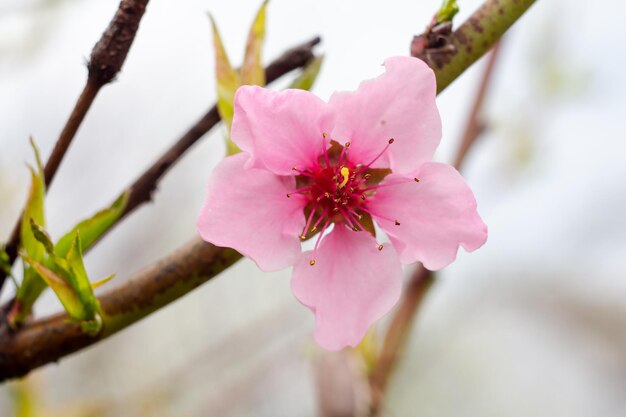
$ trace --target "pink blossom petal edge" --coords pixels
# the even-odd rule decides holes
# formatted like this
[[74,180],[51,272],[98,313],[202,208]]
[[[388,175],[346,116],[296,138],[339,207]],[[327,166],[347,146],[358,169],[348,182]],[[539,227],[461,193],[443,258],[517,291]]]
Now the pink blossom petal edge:
[[[482,246],[487,238],[487,228],[477,212],[477,205],[472,191],[458,172],[450,165],[432,162],[423,164],[413,175],[420,181],[391,173],[381,184],[400,184],[380,188],[368,203],[373,213],[384,213],[390,217],[382,218],[374,215],[375,219],[391,240],[399,254],[402,263],[422,262],[428,270],[439,270],[455,260],[459,246],[470,252]],[[393,221],[398,220],[399,226]]]
[[378,250],[375,240],[365,232],[354,232],[339,223],[322,241],[315,255],[315,266],[310,266],[311,252],[305,252],[295,265],[292,280],[292,290],[297,299],[303,304],[311,308],[316,317],[315,338],[320,346],[328,350],[338,350],[348,346],[357,346],[372,323],[387,313],[396,303],[400,297],[402,282],[402,268],[396,252],[390,244],[384,247],[382,251]]
[[265,167],[277,175],[294,175],[292,168],[295,166],[301,169],[310,167],[326,147],[329,140],[323,138],[323,133],[328,132],[330,119],[325,102],[310,92],[301,90],[288,90],[277,92],[256,86],[242,86],[237,90],[234,101],[234,115],[230,138],[243,150],[251,154],[250,166]]
[[389,149],[373,166],[378,167],[390,167],[394,172],[403,174],[415,170],[420,164],[431,160],[441,139],[441,121],[435,101],[436,95],[436,81],[433,71],[422,61],[416,57],[391,57],[385,61],[386,72],[377,78],[362,82],[356,92],[338,92],[332,95],[329,101],[335,120],[332,138],[343,144],[346,140],[351,142],[349,158],[353,162],[367,163],[374,159],[379,152],[383,150],[389,139],[394,138],[394,143]]
[[231,247],[255,261],[261,270],[268,271],[278,270],[294,264],[301,252],[301,245],[297,235],[304,225],[303,200],[295,198],[287,198],[286,194],[295,187],[295,180],[291,178],[279,177],[264,169],[244,168],[251,156],[246,153],[241,153],[224,159],[215,168],[207,186],[207,196],[203,207],[197,220],[197,229],[204,240],[218,246]]

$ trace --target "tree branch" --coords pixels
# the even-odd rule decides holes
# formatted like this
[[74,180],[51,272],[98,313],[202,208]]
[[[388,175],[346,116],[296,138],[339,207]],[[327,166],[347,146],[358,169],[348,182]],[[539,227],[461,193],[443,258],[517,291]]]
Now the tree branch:
[[[114,79],[121,69],[134,39],[149,0],[122,0],[117,11],[103,34],[92,50],[88,66],[88,77],[85,85],[68,119],[57,140],[44,169],[46,186],[50,186],[61,163],[73,139],[100,89]],[[20,243],[20,225],[23,212],[18,219],[6,247],[6,251],[12,264],[17,257],[17,250]],[[0,269],[0,293],[7,275]]]
[[78,324],[70,322],[66,314],[58,314],[48,318],[27,324],[14,334],[7,326],[0,328],[0,381],[25,375],[31,370],[70,354],[99,341],[123,329],[182,296],[218,274],[242,257],[232,249],[222,248],[194,239],[182,248],[143,271],[136,274],[122,284],[99,297],[102,310],[103,330],[97,337],[90,337],[83,332]]
[[463,72],[493,47],[500,38],[524,13],[536,0],[487,0],[458,29],[449,34],[444,34],[435,38],[437,45],[432,45],[432,39],[424,39],[424,35],[415,37],[411,46],[411,54],[422,59],[429,64],[436,74],[438,92],[442,91],[448,86]]
[[[14,333],[5,325],[0,325],[0,381],[24,375],[33,369],[72,353],[98,341],[122,329],[190,291],[197,286],[216,275],[241,257],[238,253],[230,249],[220,248],[195,240],[148,270],[133,277],[127,283],[108,292],[100,298],[104,322],[103,333],[96,338],[85,336],[78,325],[68,322],[64,313],[26,325]],[[159,181],[171,166],[199,139],[220,121],[216,106],[212,106],[184,135],[129,187],[129,200],[122,218],[149,200]],[[313,49],[321,41],[319,36],[288,50],[266,67],[266,79],[268,83],[295,69],[304,66],[314,58]]]
[[[218,123],[220,119],[216,105],[213,105],[180,139],[144,172],[129,188],[129,201],[122,215],[118,221],[135,210],[138,206],[151,200],[152,194],[157,187],[159,180],[184,153],[198,140]],[[270,83],[282,76],[298,68],[303,67],[314,58],[313,48],[322,41],[318,36],[286,51],[282,55],[270,63],[265,71],[266,83]]]
[[[392,373],[399,360],[420,306],[432,285],[434,280],[434,274],[425,269],[422,265],[418,265],[410,278],[404,297],[395,313],[385,336],[382,349],[370,378],[371,396],[371,415],[376,416],[380,411]],[[496,43],[490,55],[469,113],[467,123],[452,166],[460,170],[469,150],[480,134],[482,130],[479,116],[492,76],[499,49],[499,43]],[[484,5],[480,10],[484,9]]]
[[[133,182],[131,186],[126,190],[129,194],[128,202],[120,218],[108,229],[106,234],[125,217],[143,204],[151,200],[153,193],[156,189],[160,180],[165,174],[180,158],[183,154],[205,134],[221,121],[215,104],[206,113],[175,142],[167,151]],[[318,36],[286,51],[280,56],[270,63],[266,69],[266,82],[270,83],[288,73],[309,63],[314,57],[313,48],[322,41]],[[19,239],[20,221],[15,227],[10,241],[6,249],[12,263],[16,260]],[[4,274],[0,269],[0,291],[4,278]],[[6,316],[0,310],[0,317]]]
[[[220,248],[195,240],[145,271],[134,276],[123,285],[108,292],[100,298],[104,314],[104,332],[97,337],[91,338],[81,333],[76,325],[67,323],[67,315],[61,314],[28,324],[14,334],[0,328],[0,381],[25,375],[31,370],[77,351],[115,333],[185,294],[222,271],[236,261],[241,256],[231,249]],[[535,0],[488,0],[476,13],[453,34],[453,44],[466,45],[463,51],[458,49],[434,69],[438,82],[438,91],[442,90],[492,46],[506,29],[532,4]],[[406,314],[416,310],[430,281],[430,272],[416,272],[416,277],[425,274],[423,278],[413,280],[399,308],[408,319],[393,318],[407,326],[414,314]],[[406,337],[406,331],[396,331],[388,336],[401,341]],[[397,353],[391,352],[390,358],[397,358]],[[148,199],[153,188],[148,187]],[[392,366],[396,359],[387,360]],[[403,343],[386,343],[399,346]],[[472,44],[481,46],[473,49]]]
[[460,170],[467,154],[467,153],[482,131],[484,126],[480,119],[480,112],[482,108],[484,99],[491,80],[494,67],[499,53],[500,43],[498,42],[493,48],[492,52],[490,53],[488,62],[479,85],[478,90],[470,111],[455,159],[453,165],[458,170]]

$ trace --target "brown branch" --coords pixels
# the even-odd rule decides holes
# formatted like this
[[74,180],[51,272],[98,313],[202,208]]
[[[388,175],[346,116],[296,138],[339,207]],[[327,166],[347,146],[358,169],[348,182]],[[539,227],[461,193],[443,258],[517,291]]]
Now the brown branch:
[[453,164],[457,170],[460,170],[467,153],[478,137],[483,130],[483,124],[480,119],[480,114],[483,104],[492,76],[493,71],[500,47],[500,43],[497,43],[491,52],[481,80],[465,126],[464,133],[461,139],[458,151],[454,160]]
[[[214,104],[203,116],[178,139],[173,146],[169,149],[142,174],[138,177],[126,191],[129,193],[129,199],[124,211],[115,224],[119,223],[122,219],[143,204],[151,200],[153,192],[156,190],[158,183],[163,176],[179,159],[185,152],[221,120]],[[280,56],[270,63],[266,69],[266,77],[267,83],[271,83],[282,76],[298,68],[303,67],[314,58],[313,48],[322,41],[318,36],[286,51]],[[15,227],[6,249],[12,264],[16,259],[19,240],[20,221]],[[4,277],[0,270],[0,291],[2,281]],[[116,225],[112,225],[106,232],[110,230]],[[4,317],[4,314],[0,313],[0,317]]]
[[[216,105],[213,105],[202,118],[197,121],[184,135],[135,181],[129,188],[129,200],[122,217],[129,214],[142,204],[151,200],[152,194],[156,188],[160,179],[177,160],[198,140],[218,123],[220,119]],[[266,82],[270,83],[293,70],[304,66],[314,58],[313,48],[322,41],[318,36],[309,41],[288,50],[268,65],[266,69]]]
[[[89,338],[78,331],[76,325],[67,323],[66,315],[58,315],[29,324],[15,333],[9,333],[6,328],[0,330],[0,380],[20,376],[35,368],[74,352],[122,329],[186,293],[217,274],[237,260],[240,255],[230,249],[217,248],[211,245],[196,241],[158,264],[132,278],[123,286],[113,290],[101,297],[103,311],[104,331],[99,337]],[[464,36],[470,33],[483,33],[492,25],[494,29],[482,38],[478,35],[469,43],[470,47],[435,70],[439,92],[484,53],[515,20],[532,4],[535,0],[488,0],[470,20],[471,29],[465,23],[457,32]],[[407,294],[399,307],[399,316],[392,321],[392,330],[383,353],[385,366],[390,370],[396,361],[410,324],[431,281],[431,273],[418,270],[411,281]],[[145,196],[145,200],[137,199],[136,207],[140,202],[149,200],[156,181],[171,164],[166,164],[164,169],[155,169],[154,180],[145,180],[146,186],[138,187],[132,191]],[[375,370],[371,379],[386,388],[390,371]],[[374,390],[374,394],[380,403],[384,390]],[[493,13],[499,13],[507,19],[493,21]],[[470,49],[473,42],[481,42],[481,48],[474,50]],[[384,376],[376,377],[377,372]]]
[[11,332],[7,325],[0,329],[0,381],[23,376],[33,369],[54,361],[95,343],[119,331],[185,294],[215,276],[242,257],[232,249],[220,248],[195,239],[182,248],[143,271],[136,274],[122,284],[99,297],[102,310],[103,330],[97,337],[90,337],[83,332],[78,324],[70,322],[66,314],[58,314],[48,318],[27,324],[17,332]]
[[[99,298],[103,312],[104,329],[102,334],[96,338],[85,336],[78,325],[68,322],[65,313],[27,324],[14,333],[6,326],[0,325],[0,381],[21,376],[38,367],[61,358],[96,342],[122,329],[190,291],[202,283],[216,275],[241,257],[238,253],[230,249],[220,248],[195,240],[174,254],[135,276],[123,285],[110,291]],[[168,169],[199,139],[221,120],[214,105],[161,157],[129,187],[129,201],[123,215],[128,214],[149,200],[159,181]],[[271,63],[266,69],[266,79],[268,83],[295,69],[304,66],[314,58],[312,48],[321,41],[318,37],[289,50]]]
[[[389,382],[394,369],[402,355],[403,350],[418,311],[434,280],[434,274],[419,264],[413,273],[401,302],[393,317],[384,339],[383,346],[374,370],[370,376],[371,398],[371,405],[370,414],[375,417],[380,411]],[[486,93],[491,80],[499,48],[499,42],[494,48],[490,55],[469,113],[466,127],[453,163],[456,169],[460,169],[470,149],[482,131],[479,116]]]
[[[51,184],[61,163],[79,128],[100,89],[114,79],[121,69],[135,36],[149,0],[122,0],[117,11],[103,34],[92,50],[88,66],[88,75],[86,83],[68,119],[57,140],[44,169],[46,186]],[[21,214],[18,219],[6,247],[6,251],[9,256],[11,264],[15,261],[20,240],[20,232]],[[6,276],[3,271],[0,271],[0,290],[1,292]]]
[[405,294],[393,317],[385,336],[381,352],[378,357],[375,367],[370,376],[371,398],[371,415],[376,416],[380,410],[392,372],[400,357],[411,327],[415,319],[418,310],[428,290],[433,282],[433,274],[420,265],[415,270],[405,290]]

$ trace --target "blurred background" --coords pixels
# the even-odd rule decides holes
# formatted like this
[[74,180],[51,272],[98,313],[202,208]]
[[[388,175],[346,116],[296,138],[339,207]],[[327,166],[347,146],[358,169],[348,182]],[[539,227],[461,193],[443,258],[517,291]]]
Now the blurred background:
[[[466,160],[463,173],[473,188],[490,235],[486,246],[471,255],[460,253],[458,261],[439,274],[414,326],[406,353],[393,378],[385,408],[388,416],[556,416],[589,417],[626,415],[626,95],[623,15],[626,3],[612,1],[601,6],[584,0],[539,0],[505,37],[482,114],[486,129]],[[21,382],[0,385],[0,416],[316,416],[319,409],[316,377],[323,354],[312,342],[313,316],[290,294],[290,270],[264,274],[246,259],[187,296],[110,339],[35,372]],[[57,238],[79,220],[107,205],[215,101],[213,52],[207,10],[215,16],[232,62],[238,66],[250,24],[260,1],[189,0],[184,2],[152,0],[118,81],[102,90],[82,126],[47,197],[49,231]],[[0,241],[7,239],[26,197],[30,177],[24,163],[34,161],[27,140],[32,134],[46,159],[83,85],[87,56],[117,8],[118,0],[0,0]],[[361,80],[379,75],[382,61],[390,55],[406,55],[413,35],[422,32],[441,0],[366,2],[355,0],[270,1],[265,58],[266,63],[287,48],[320,34],[326,59],[314,91],[326,100],[334,90],[354,89]],[[154,200],[124,221],[86,257],[88,271],[95,278],[118,272],[118,283],[193,237],[207,177],[224,154],[223,131],[216,129],[200,141],[163,180]],[[484,67],[484,60],[470,69],[438,98],[445,133],[436,159],[450,162],[458,143]],[[35,307],[39,316],[62,308],[49,291]],[[459,23],[482,2],[475,0],[460,0]]]

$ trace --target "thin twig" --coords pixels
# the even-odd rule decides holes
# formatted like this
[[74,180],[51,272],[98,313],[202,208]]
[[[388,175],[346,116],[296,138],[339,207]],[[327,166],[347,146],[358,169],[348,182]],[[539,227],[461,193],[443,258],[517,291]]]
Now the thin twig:
[[[99,298],[103,313],[104,331],[96,338],[86,336],[79,326],[68,322],[66,314],[61,314],[28,324],[14,332],[0,323],[0,381],[24,375],[33,369],[60,358],[109,336],[183,295],[217,274],[240,258],[240,254],[230,249],[220,248],[195,240],[179,251],[132,278],[123,285],[110,291]],[[128,214],[145,202],[149,201],[158,182],[168,169],[199,139],[220,121],[216,108],[212,106],[202,118],[197,122],[161,157],[129,187],[129,201],[123,215]],[[295,69],[304,66],[314,58],[313,49],[321,40],[317,37],[287,51],[266,68],[266,81],[271,82]]]
[[428,39],[424,40],[424,35],[415,37],[412,44],[411,51],[412,55],[422,59],[429,64],[434,71],[437,79],[437,91],[441,92],[455,80],[458,76],[490,50],[508,29],[534,4],[536,0],[486,0],[466,21],[453,32],[436,37],[437,44],[430,45]]
[[481,80],[465,126],[464,133],[461,139],[459,147],[453,164],[457,170],[460,170],[467,153],[482,131],[484,126],[480,119],[480,113],[483,106],[483,102],[491,80],[494,67],[500,47],[500,42],[497,42],[490,54]]
[[102,312],[103,330],[98,336],[92,337],[83,332],[79,324],[70,321],[64,313],[26,324],[16,332],[12,332],[7,326],[0,327],[0,381],[23,376],[31,370],[59,359],[105,338],[132,324],[185,294],[215,276],[238,260],[242,256],[231,249],[213,246],[196,238],[174,253],[135,275],[99,297]]
[[[383,346],[374,370],[370,376],[371,398],[371,405],[370,414],[375,417],[380,412],[388,385],[394,369],[402,355],[402,352],[418,311],[434,280],[433,273],[418,264],[411,277],[403,298],[393,317],[384,339]],[[491,80],[499,48],[499,43],[497,43],[490,55],[469,113],[465,130],[454,160],[454,166],[460,170],[470,148],[475,142],[482,130],[479,117],[483,102]]]
[[392,372],[400,357],[411,327],[422,301],[433,281],[433,274],[420,265],[414,271],[408,285],[405,290],[405,294],[393,317],[385,336],[382,348],[375,367],[370,376],[371,398],[371,415],[376,416],[380,410]]
[[[46,186],[50,186],[63,159],[90,107],[101,88],[114,80],[121,69],[134,39],[149,0],[122,0],[117,11],[103,34],[92,50],[88,66],[88,75],[86,83],[68,119],[57,140],[50,156],[46,163],[44,170]],[[17,256],[17,250],[20,243],[20,226],[22,213],[13,229],[10,239],[6,246],[6,251],[12,264]],[[3,271],[0,271],[0,293],[6,277]]]
[[[133,182],[126,191],[129,193],[129,199],[124,211],[118,220],[107,231],[109,231],[125,217],[143,204],[151,200],[153,192],[156,190],[158,183],[163,176],[180,158],[187,150],[220,121],[216,106],[214,105],[191,127],[156,161]],[[286,51],[280,56],[270,63],[266,69],[266,79],[268,83],[272,82],[284,75],[298,68],[303,67],[314,58],[313,48],[322,41],[318,36]],[[9,244],[6,249],[12,263],[15,261],[19,239],[20,221],[15,227]],[[0,285],[4,278],[0,274]],[[0,311],[0,317],[4,316]]]
[[[159,180],[184,153],[205,134],[217,124],[220,120],[216,105],[213,105],[179,140],[156,161],[139,177],[134,182],[128,189],[129,193],[129,201],[121,217],[125,217],[142,204],[151,200],[152,194],[157,187]],[[313,48],[322,41],[318,36],[286,51],[282,55],[270,63],[266,69],[266,82],[270,83],[295,69],[303,67],[314,58]]]

